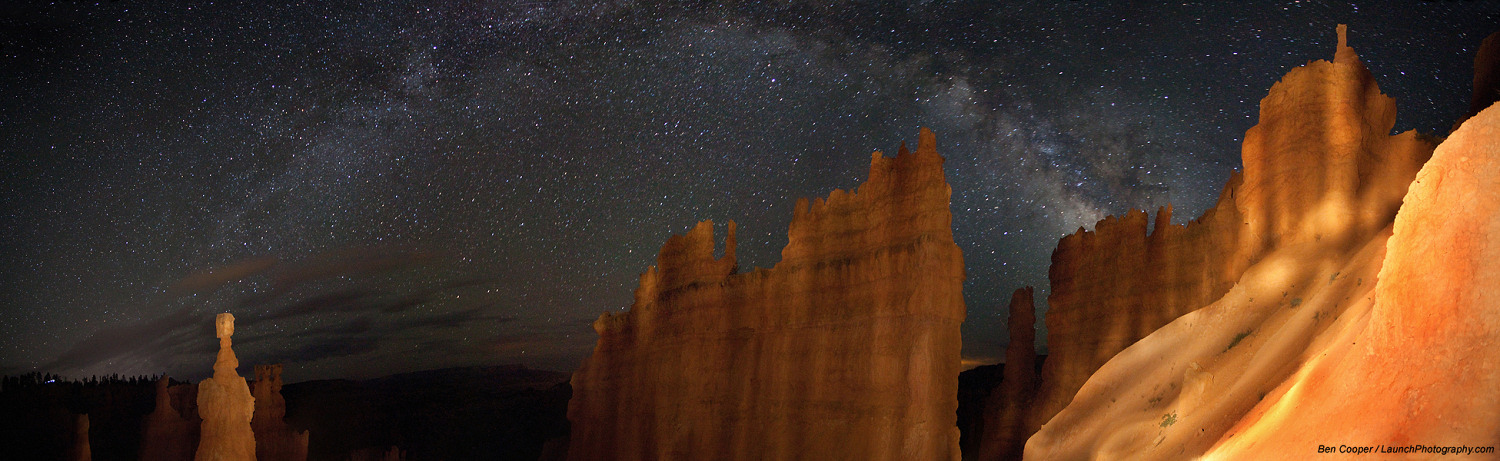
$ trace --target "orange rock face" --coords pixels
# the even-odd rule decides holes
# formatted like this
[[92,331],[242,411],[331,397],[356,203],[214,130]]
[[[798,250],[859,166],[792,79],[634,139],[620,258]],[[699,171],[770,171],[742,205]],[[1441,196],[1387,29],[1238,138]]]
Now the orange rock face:
[[1059,241],[1049,273],[1052,287],[1047,316],[1049,355],[1043,369],[1041,391],[1030,420],[1036,425],[1049,420],[1072,401],[1085,380],[1120,351],[1177,318],[1224,297],[1248,269],[1278,249],[1301,245],[1332,248],[1344,255],[1356,250],[1391,222],[1412,177],[1430,155],[1432,147],[1411,132],[1389,135],[1395,121],[1394,100],[1381,94],[1372,77],[1345,41],[1342,25],[1334,61],[1316,61],[1287,73],[1261,102],[1260,123],[1246,133],[1242,153],[1244,171],[1230,178],[1216,205],[1188,225],[1171,225],[1169,206],[1158,211],[1153,232],[1147,234],[1147,214],[1138,211],[1100,221],[1092,232],[1082,230]]
[[199,414],[202,419],[201,436],[195,457],[199,461],[256,461],[256,443],[250,424],[255,403],[245,380],[237,374],[238,361],[231,348],[231,338],[234,330],[233,315],[224,312],[216,317],[216,332],[221,344],[214,367],[214,376],[200,383],[197,402]]
[[[188,461],[193,459],[199,434],[197,423],[186,418],[172,405],[173,397],[169,389],[170,378],[163,375],[156,385],[156,407],[145,419],[143,425],[140,460],[177,461]],[[193,390],[188,386],[178,386],[186,391]]]
[[307,457],[308,431],[294,432],[288,428],[284,420],[286,409],[285,399],[281,396],[282,381],[281,377],[282,365],[255,365],[255,380],[252,386],[255,407],[251,423],[256,442],[256,453],[260,461],[305,461]]
[[[1500,198],[1489,185],[1500,179],[1500,110],[1490,109],[1466,123],[1433,154],[1413,180],[1372,170],[1359,170],[1359,179],[1374,190],[1407,189],[1397,214],[1382,228],[1366,234],[1370,222],[1360,210],[1379,210],[1378,205],[1340,200],[1333,202],[1354,211],[1331,213],[1352,230],[1323,225],[1311,240],[1279,238],[1247,268],[1224,295],[1207,306],[1176,319],[1113,357],[1084,384],[1069,404],[1026,443],[1026,459],[1302,459],[1332,453],[1431,458],[1441,453],[1388,451],[1398,446],[1494,446],[1500,439],[1499,355],[1494,347],[1500,337],[1500,298],[1493,294],[1500,281],[1499,250],[1489,248],[1500,234]],[[1349,84],[1325,79],[1321,91],[1338,93]],[[1333,67],[1357,61],[1341,46]],[[1297,227],[1277,227],[1274,220],[1264,228],[1295,235]],[[1348,104],[1349,112],[1372,106]]]
[[960,325],[966,315],[960,290],[964,274],[961,254],[952,237],[948,188],[932,134],[924,129],[916,153],[902,151],[894,160],[875,152],[869,178],[854,194],[836,190],[826,199],[798,202],[781,260],[774,268],[736,274],[734,224],[730,222],[724,257],[715,259],[712,224],[704,221],[687,234],[668,239],[654,267],[643,274],[630,311],[604,315],[593,324],[600,337],[593,353],[572,377],[573,395],[567,415],[572,422],[569,460],[702,459],[958,460],[957,377],[960,370]]
[[1500,339],[1500,245],[1500,194],[1493,186],[1500,182],[1500,107],[1492,106],[1467,121],[1442,144],[1416,178],[1395,221],[1374,291],[1374,305],[1367,316],[1353,321],[1332,340],[1306,354],[1309,359],[1269,397],[1236,423],[1208,454],[1207,459],[1264,459],[1278,453],[1316,453],[1319,446],[1370,447],[1382,457],[1397,453],[1414,458],[1445,458],[1437,449],[1410,451],[1412,445],[1435,447],[1489,447],[1490,453],[1458,452],[1492,458],[1500,436]]

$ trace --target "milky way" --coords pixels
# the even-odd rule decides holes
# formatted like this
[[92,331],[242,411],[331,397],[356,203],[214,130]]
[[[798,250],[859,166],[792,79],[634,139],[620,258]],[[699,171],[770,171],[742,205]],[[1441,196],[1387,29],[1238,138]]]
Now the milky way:
[[873,150],[892,152],[923,125],[935,130],[951,186],[955,233],[967,264],[965,356],[980,359],[1002,356],[1006,299],[1020,285],[1045,286],[1050,252],[1059,237],[1108,215],[1173,203],[1180,223],[1206,210],[1238,162],[1238,142],[1254,121],[1259,99],[1284,72],[1309,60],[1332,58],[1336,23],[1350,23],[1350,42],[1401,109],[1396,127],[1441,135],[1467,107],[1473,50],[1500,23],[1495,2],[1268,2],[1169,6],[1086,1],[990,2],[700,4],[489,2],[482,5],[190,6],[125,2],[5,7],[0,31],[0,372],[51,371],[73,375],[159,373],[201,377],[213,359],[212,313],[228,311],[240,318],[235,348],[244,363],[286,362],[288,380],[366,376],[446,366],[507,363],[570,371],[594,344],[590,322],[602,312],[627,309],[637,279],[664,240],[703,219],[738,222],[740,267],[771,267],[778,260],[795,199],[858,186]]

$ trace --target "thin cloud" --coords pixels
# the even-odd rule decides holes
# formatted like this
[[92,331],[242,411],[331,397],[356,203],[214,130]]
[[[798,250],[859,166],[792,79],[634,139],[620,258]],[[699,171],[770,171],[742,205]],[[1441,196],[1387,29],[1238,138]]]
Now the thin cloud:
[[129,357],[132,361],[161,362],[169,348],[182,346],[173,342],[194,327],[206,325],[211,329],[211,323],[198,324],[203,318],[193,313],[192,307],[184,307],[162,317],[99,330],[87,338],[75,344],[56,359],[41,368],[47,370],[70,371],[86,369],[99,363]]
[[174,298],[190,294],[212,291],[229,283],[241,280],[267,271],[280,263],[279,258],[267,256],[247,259],[238,261],[191,274],[181,279],[167,290],[168,296]]

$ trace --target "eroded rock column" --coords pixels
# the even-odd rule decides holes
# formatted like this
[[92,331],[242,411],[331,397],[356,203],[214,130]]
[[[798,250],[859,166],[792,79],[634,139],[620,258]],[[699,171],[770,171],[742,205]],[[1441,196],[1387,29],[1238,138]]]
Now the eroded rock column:
[[214,366],[214,376],[200,383],[197,402],[199,414],[202,419],[200,442],[195,457],[197,461],[256,461],[255,440],[251,425],[255,403],[245,379],[237,374],[238,361],[231,347],[231,340],[234,330],[234,317],[228,313],[222,313],[216,317],[216,333],[221,345]]

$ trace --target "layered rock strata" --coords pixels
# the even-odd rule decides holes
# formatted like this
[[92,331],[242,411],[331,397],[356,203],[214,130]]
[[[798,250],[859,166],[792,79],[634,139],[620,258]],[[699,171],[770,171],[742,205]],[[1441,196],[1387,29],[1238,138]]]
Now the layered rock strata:
[[[1258,459],[1318,456],[1320,446],[1494,445],[1500,435],[1493,415],[1500,405],[1492,390],[1500,387],[1500,371],[1493,346],[1500,337],[1500,299],[1489,295],[1500,276],[1487,242],[1500,238],[1500,201],[1487,185],[1499,178],[1500,112],[1490,109],[1467,123],[1441,146],[1417,175],[1381,173],[1381,165],[1357,169],[1357,178],[1371,189],[1404,192],[1399,213],[1370,233],[1384,203],[1322,199],[1304,227],[1326,222],[1311,238],[1297,238],[1297,228],[1262,224],[1273,239],[1221,298],[1164,326],[1112,358],[1083,385],[1069,404],[1027,442],[1025,459]],[[1352,52],[1343,46],[1341,27],[1340,48],[1334,63],[1316,62],[1294,71],[1274,87],[1269,102],[1289,101],[1373,86]],[[1319,118],[1309,113],[1302,130],[1325,132],[1344,125],[1387,131],[1391,124],[1351,123],[1363,113],[1386,114],[1385,106],[1357,100]],[[1330,195],[1293,182],[1285,184],[1289,194]],[[1364,150],[1354,155],[1382,154],[1380,143],[1351,142]],[[1309,75],[1347,75],[1352,69],[1356,78],[1309,79]],[[1324,153],[1339,161],[1350,154],[1330,149]],[[1246,178],[1252,173],[1247,137]]]
[[[1268,459],[1280,453],[1316,453],[1320,446],[1373,447],[1372,455],[1443,459],[1448,455],[1438,449],[1471,450],[1452,453],[1477,458],[1493,457],[1500,440],[1500,350],[1500,244],[1500,194],[1493,186],[1500,183],[1500,108],[1493,105],[1467,121],[1441,144],[1413,182],[1394,224],[1372,294],[1363,304],[1373,304],[1357,317],[1336,319],[1340,327],[1316,338],[1315,346],[1302,353],[1303,363],[1290,378],[1280,382],[1218,439],[1204,459]],[[1488,453],[1471,449],[1488,447]]]
[[[1092,377],[1069,406],[1031,439],[1027,446],[1026,459],[1248,459],[1310,458],[1332,452],[1347,457],[1356,452],[1381,458],[1422,459],[1447,457],[1441,450],[1496,446],[1500,441],[1500,394],[1500,351],[1493,346],[1500,341],[1500,251],[1490,242],[1500,241],[1500,195],[1490,186],[1500,180],[1500,108],[1490,108],[1465,123],[1443,143],[1415,179],[1394,222],[1351,254],[1309,244],[1281,248],[1251,268],[1225,298],[1175,321],[1117,355]],[[1487,460],[1493,453],[1459,451],[1455,454]]]
[[294,432],[285,424],[286,403],[281,394],[282,382],[282,364],[258,365],[254,367],[255,378],[252,388],[255,406],[251,426],[255,436],[257,457],[261,461],[303,461],[307,460],[309,435],[307,431]]
[[216,334],[220,341],[220,347],[214,367],[214,375],[200,383],[197,398],[198,411],[202,420],[200,441],[194,458],[199,461],[256,461],[256,442],[250,425],[255,403],[245,379],[237,374],[238,361],[231,347],[231,338],[234,331],[234,317],[227,312],[216,316]]
[[[1232,175],[1216,205],[1188,225],[1171,225],[1171,207],[1160,208],[1150,233],[1145,212],[1133,211],[1120,218],[1110,217],[1098,223],[1094,231],[1080,231],[1059,241],[1049,273],[1052,288],[1047,316],[1049,356],[1043,368],[1038,404],[1032,408],[1031,423],[1046,422],[1071,402],[1083,383],[1111,357],[1174,319],[1222,298],[1248,270],[1277,249],[1306,244],[1329,248],[1349,255],[1390,224],[1412,177],[1430,155],[1432,146],[1411,131],[1389,136],[1396,118],[1394,101],[1380,92],[1372,77],[1346,42],[1342,25],[1334,61],[1315,61],[1287,73],[1261,102],[1260,123],[1247,132],[1242,146],[1243,172]],[[994,444],[1016,443],[996,436]]]
[[948,187],[932,133],[923,128],[916,153],[903,148],[895,159],[873,154],[869,179],[853,193],[836,190],[826,199],[798,200],[781,261],[773,268],[737,274],[733,222],[729,223],[723,258],[714,258],[713,224],[706,221],[665,243],[654,266],[642,275],[629,312],[602,315],[593,325],[600,338],[593,353],[573,376],[568,416],[572,423],[569,460],[699,459],[958,460],[957,377],[960,370],[960,325],[966,315],[960,289],[964,276],[961,252],[953,241]]

